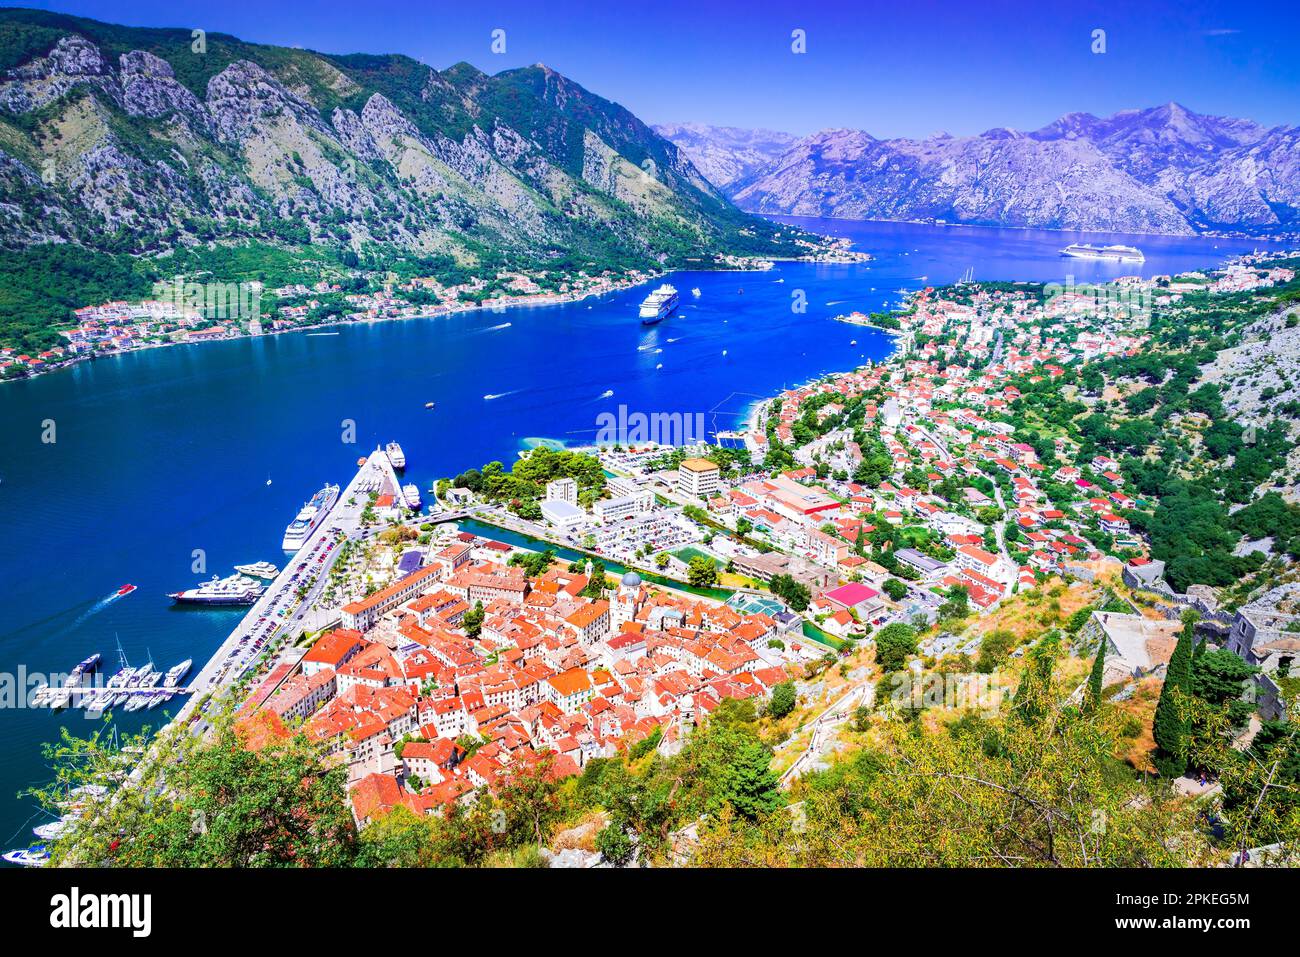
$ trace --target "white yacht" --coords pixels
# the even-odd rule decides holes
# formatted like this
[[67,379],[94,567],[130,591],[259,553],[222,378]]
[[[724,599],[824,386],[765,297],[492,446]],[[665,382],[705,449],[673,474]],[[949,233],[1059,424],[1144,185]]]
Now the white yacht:
[[67,814],[56,820],[33,828],[34,835],[43,840],[56,840],[71,829],[80,818],[78,814]]
[[212,579],[196,587],[168,594],[175,602],[185,604],[218,605],[249,605],[254,604],[267,587],[239,574],[222,579],[214,575]]
[[270,562],[263,561],[255,563],[238,565],[234,566],[235,570],[245,576],[266,580],[273,580],[279,573],[278,568]]
[[406,461],[403,449],[396,441],[390,441],[386,447],[386,452],[392,464],[395,469],[405,469]]
[[190,670],[192,666],[192,659],[187,659],[167,670],[162,683],[164,688],[173,688],[178,686],[180,682]]
[[44,845],[37,845],[30,848],[9,851],[0,856],[5,862],[26,867],[40,867],[48,863],[50,856]]

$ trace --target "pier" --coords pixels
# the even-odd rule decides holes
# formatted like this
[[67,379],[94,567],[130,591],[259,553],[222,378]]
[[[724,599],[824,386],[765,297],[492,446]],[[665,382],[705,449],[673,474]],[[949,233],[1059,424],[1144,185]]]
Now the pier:
[[200,697],[236,681],[252,667],[277,636],[291,634],[302,625],[309,610],[324,588],[343,540],[360,538],[363,534],[361,515],[368,502],[368,494],[382,487],[385,479],[396,481],[395,471],[385,452],[377,449],[367,457],[328,513],[319,523],[302,547],[287,560],[282,570],[189,685],[192,696],[175,720],[186,721]]

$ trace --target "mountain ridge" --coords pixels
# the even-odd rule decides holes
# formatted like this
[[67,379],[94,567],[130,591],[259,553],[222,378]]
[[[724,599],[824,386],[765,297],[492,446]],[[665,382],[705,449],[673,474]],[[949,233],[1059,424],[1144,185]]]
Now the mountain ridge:
[[737,209],[677,148],[625,109],[541,64],[489,75],[463,62],[441,71],[399,54],[332,54],[242,41],[221,32],[196,37],[187,29],[125,27],[46,11],[0,9],[0,247],[11,250],[64,241],[108,252],[159,253],[179,246],[251,240],[326,247],[363,260],[408,254],[472,267],[504,259],[618,267],[668,264],[724,252],[770,254],[782,248],[767,225]]
[[[798,139],[785,151],[749,165],[746,173],[719,186],[742,208],[757,213],[865,219],[939,219],[973,224],[1168,234],[1234,231],[1263,236],[1300,232],[1300,126],[1265,127],[1250,120],[1199,114],[1173,101],[1153,108],[1125,110],[1104,118],[1083,112],[1067,113],[1039,129],[1025,132],[1003,127],[968,136],[939,133],[927,137],[880,139],[863,130],[828,128]],[[706,158],[709,169],[725,165],[727,146],[745,132],[728,128],[716,136],[703,124],[693,124],[688,137],[676,131],[682,124],[660,124],[691,158]]]

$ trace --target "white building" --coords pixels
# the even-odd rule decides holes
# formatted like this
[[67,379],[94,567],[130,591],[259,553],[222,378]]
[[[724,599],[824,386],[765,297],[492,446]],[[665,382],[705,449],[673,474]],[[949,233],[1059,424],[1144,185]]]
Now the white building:
[[643,514],[652,510],[655,504],[655,497],[653,492],[647,489],[632,494],[605,500],[598,500],[593,503],[593,514],[596,519],[602,522],[621,519]]
[[548,498],[540,503],[540,508],[544,519],[557,528],[568,529],[579,527],[585,521],[585,513],[575,504],[562,500],[557,500]]
[[578,488],[575,480],[567,477],[554,480],[548,483],[546,487],[546,500],[564,502],[576,506],[578,499]]
[[677,489],[679,493],[703,499],[707,499],[719,490],[721,483],[719,466],[710,460],[702,458],[686,458],[679,466],[677,478]]

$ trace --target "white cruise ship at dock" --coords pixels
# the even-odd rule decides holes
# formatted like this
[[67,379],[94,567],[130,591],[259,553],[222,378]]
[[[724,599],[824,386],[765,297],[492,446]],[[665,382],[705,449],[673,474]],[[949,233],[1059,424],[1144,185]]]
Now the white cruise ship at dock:
[[306,503],[286,529],[282,544],[284,551],[295,552],[302,547],[315,529],[324,519],[337,500],[340,492],[339,486],[327,484]]

